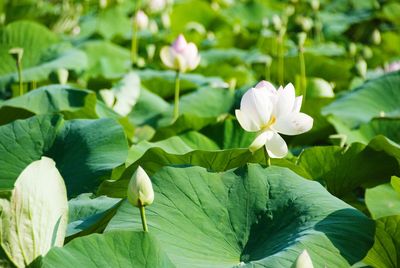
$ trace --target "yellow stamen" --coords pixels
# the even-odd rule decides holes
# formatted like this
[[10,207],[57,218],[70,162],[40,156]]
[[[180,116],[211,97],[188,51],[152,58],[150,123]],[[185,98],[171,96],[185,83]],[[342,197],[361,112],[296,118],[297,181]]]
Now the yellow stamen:
[[261,126],[261,131],[264,131],[268,129],[276,122],[276,118],[275,116],[271,116],[271,117],[268,123],[264,125]]

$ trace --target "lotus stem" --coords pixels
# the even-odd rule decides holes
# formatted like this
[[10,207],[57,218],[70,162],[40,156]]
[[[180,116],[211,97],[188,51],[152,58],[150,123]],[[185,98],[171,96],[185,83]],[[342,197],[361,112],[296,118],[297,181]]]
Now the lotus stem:
[[271,159],[269,155],[268,154],[267,150],[265,146],[263,146],[264,155],[266,160],[266,164],[268,168],[269,167],[271,166]]
[[180,70],[176,71],[175,86],[174,106],[173,121],[175,121],[179,116],[179,103],[180,85]]
[[277,37],[277,46],[278,64],[278,81],[280,85],[284,85],[284,49],[283,45],[284,37],[284,33],[282,33],[280,32]]
[[271,81],[270,66],[271,64],[267,62],[265,65],[265,80],[270,81]]
[[304,48],[303,46],[299,46],[299,55],[300,73],[300,80],[301,90],[303,97],[303,101],[305,101],[306,97],[307,86],[306,73],[305,61],[304,54]]
[[18,71],[19,88],[19,95],[22,96],[23,94],[23,88],[22,71],[22,65],[20,61],[16,61],[16,63]]
[[141,216],[142,225],[143,229],[144,232],[148,232],[147,221],[146,222],[145,208],[142,204],[141,206],[141,202],[139,199],[139,208]]
[[132,31],[131,50],[131,61],[133,66],[136,66],[138,58],[138,40],[137,36],[138,30],[138,23],[137,23],[135,18],[140,8],[141,2],[141,0],[138,0],[136,5],[135,7],[135,11],[133,15],[132,22]]

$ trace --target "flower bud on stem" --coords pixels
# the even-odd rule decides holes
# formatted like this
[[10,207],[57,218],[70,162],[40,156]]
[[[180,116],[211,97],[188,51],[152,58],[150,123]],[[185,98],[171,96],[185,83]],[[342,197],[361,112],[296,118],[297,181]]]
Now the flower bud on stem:
[[146,219],[145,210],[145,206],[143,205],[142,204],[140,200],[138,201],[139,203],[139,207],[141,218],[143,230],[144,232],[148,232],[147,222]]
[[174,104],[174,108],[173,121],[175,121],[179,116],[179,102],[180,84],[180,72],[178,69],[176,72],[175,85],[175,89]]

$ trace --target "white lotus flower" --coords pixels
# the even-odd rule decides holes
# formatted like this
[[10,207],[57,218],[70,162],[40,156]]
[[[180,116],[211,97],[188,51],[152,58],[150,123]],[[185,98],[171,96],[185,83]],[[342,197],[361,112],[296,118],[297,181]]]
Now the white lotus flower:
[[154,197],[154,193],[151,181],[149,177],[142,167],[138,166],[129,183],[127,193],[128,201],[134,206],[139,207],[149,205],[153,203]]
[[149,20],[148,17],[144,11],[140,10],[136,13],[135,19],[135,23],[137,24],[139,30],[143,30],[147,28],[149,24]]
[[308,250],[303,250],[301,254],[298,257],[295,263],[295,268],[312,268],[314,267],[312,263],[312,261],[307,251]]
[[189,71],[195,69],[199,65],[200,61],[200,56],[197,48],[195,44],[190,42],[188,44],[187,42],[181,33],[174,42],[172,46],[168,47],[168,46],[163,47],[161,50],[160,56],[163,63],[168,67],[172,69],[177,70],[181,72]]
[[295,91],[294,86],[290,83],[283,88],[281,86],[277,91],[272,84],[266,81],[262,81],[254,87],[248,90],[243,96],[241,100],[240,109],[235,111],[237,119],[242,127],[247,131],[252,132],[260,132],[248,149],[253,152],[265,145],[268,155],[272,158],[282,158],[287,155],[288,149],[285,141],[278,133],[286,135],[297,135],[308,131],[312,128],[313,120],[310,116],[300,112],[302,101],[302,96],[295,97]]

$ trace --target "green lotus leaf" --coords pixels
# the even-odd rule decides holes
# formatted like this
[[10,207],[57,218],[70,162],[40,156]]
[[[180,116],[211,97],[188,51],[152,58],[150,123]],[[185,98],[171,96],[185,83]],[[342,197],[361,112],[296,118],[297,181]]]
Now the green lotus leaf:
[[[200,167],[180,168],[166,167],[152,177],[155,194],[155,202],[146,208],[149,234],[140,233],[141,227],[139,210],[127,202],[123,203],[109,224],[104,235],[95,235],[76,239],[64,248],[53,249],[42,261],[42,267],[50,267],[56,263],[59,268],[78,264],[93,267],[105,262],[108,257],[110,263],[122,263],[128,266],[143,267],[143,254],[147,262],[156,265],[163,263],[165,267],[252,267],[256,266],[269,267],[290,267],[303,250],[307,249],[316,267],[347,267],[363,258],[373,243],[374,223],[358,211],[332,196],[318,183],[303,179],[287,169],[275,167],[264,169],[256,164],[222,173],[211,173]],[[116,247],[115,241],[119,241],[125,246]]]
[[400,215],[394,216],[384,217],[376,220],[376,227],[375,240],[374,244],[372,248],[368,253],[363,262],[373,267],[391,268],[395,268],[399,266],[400,262]]
[[3,167],[0,172],[0,189],[13,189],[15,181],[20,173],[28,164],[45,156],[51,157],[55,162],[66,183],[68,195],[73,196],[81,193],[93,191],[99,184],[104,176],[109,176],[112,169],[125,161],[127,153],[127,144],[124,132],[117,122],[111,119],[86,120],[80,119],[64,121],[60,115],[41,115],[22,120],[17,120],[9,124],[0,126],[0,154]]
[[367,123],[372,119],[376,117],[390,117],[394,118],[400,116],[400,108],[398,104],[400,103],[400,72],[394,72],[366,82],[364,84],[343,96],[324,108],[322,112],[325,115],[333,115],[342,121],[346,125],[351,128],[357,127],[362,123]]

